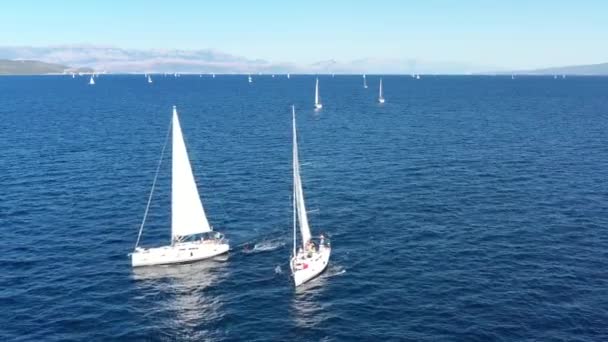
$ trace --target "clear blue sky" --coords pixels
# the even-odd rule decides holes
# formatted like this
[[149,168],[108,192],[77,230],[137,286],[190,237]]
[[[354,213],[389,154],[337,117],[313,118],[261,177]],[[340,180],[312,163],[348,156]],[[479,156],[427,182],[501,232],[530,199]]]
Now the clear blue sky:
[[43,1],[22,0],[3,2],[0,12],[0,45],[16,45],[39,46],[83,43],[131,48],[170,48],[191,49],[210,48],[244,57],[304,63],[333,58],[344,61],[366,57],[389,58],[417,58],[422,60],[467,62],[478,65],[518,68],[571,64],[608,62],[608,1],[490,0],[453,1],[445,0],[408,1],[404,0],[346,1],[341,0],[273,1],[266,0],[238,1],[149,1],[135,0],[113,1]]

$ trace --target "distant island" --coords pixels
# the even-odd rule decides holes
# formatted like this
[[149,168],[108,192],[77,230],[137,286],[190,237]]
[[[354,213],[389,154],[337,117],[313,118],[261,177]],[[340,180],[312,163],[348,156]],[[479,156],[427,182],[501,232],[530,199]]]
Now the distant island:
[[510,75],[537,75],[541,76],[546,75],[553,75],[584,76],[608,76],[608,63],[601,63],[597,64],[578,65],[544,68],[528,70],[521,70],[507,71],[493,72],[479,73],[483,75],[491,74]]
[[534,75],[575,75],[598,76],[604,76],[608,75],[608,63],[599,63],[601,64],[580,65],[559,67],[547,68],[532,70],[521,73],[527,74]]
[[90,68],[71,68],[71,67],[59,64],[49,63],[33,60],[14,60],[0,59],[0,75],[39,75],[50,74],[79,73],[90,73],[94,70]]

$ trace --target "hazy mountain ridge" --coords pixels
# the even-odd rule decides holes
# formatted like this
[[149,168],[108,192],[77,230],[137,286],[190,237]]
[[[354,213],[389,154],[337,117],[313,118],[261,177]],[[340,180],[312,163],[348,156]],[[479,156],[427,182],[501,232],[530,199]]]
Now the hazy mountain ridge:
[[589,76],[593,75],[602,76],[608,75],[608,63],[601,63],[597,64],[580,65],[557,67],[547,68],[517,72],[518,73],[534,75],[585,75]]
[[29,75],[52,74],[75,72],[91,72],[93,69],[85,68],[72,68],[68,66],[59,64],[42,62],[35,60],[8,60],[0,59],[0,75]]
[[302,65],[289,62],[276,62],[259,59],[250,59],[210,49],[191,50],[169,49],[127,49],[109,46],[85,45],[64,45],[60,46],[36,47],[0,47],[0,58],[38,60],[45,62],[92,68],[99,72],[126,73],[159,72],[212,73],[335,73],[339,74],[352,73],[439,74],[456,74],[481,72],[492,68],[472,65],[464,63],[422,61],[410,58],[395,58],[391,59],[373,58],[362,58],[349,61],[340,61],[330,59]]

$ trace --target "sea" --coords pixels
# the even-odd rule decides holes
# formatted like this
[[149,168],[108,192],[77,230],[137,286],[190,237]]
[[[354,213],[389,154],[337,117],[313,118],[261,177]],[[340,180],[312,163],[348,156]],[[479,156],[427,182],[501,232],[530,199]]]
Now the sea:
[[[250,85],[246,75],[152,75],[152,85],[141,75],[100,75],[92,87],[87,76],[0,76],[0,341],[608,341],[608,77],[500,76],[368,76],[365,90],[361,75],[318,75],[323,110],[313,110],[315,75],[254,75]],[[207,216],[213,227],[230,239],[231,251],[222,258],[190,264],[132,269],[130,260],[169,126],[173,104],[177,107],[190,159]],[[295,105],[304,192],[313,234],[328,235],[333,247],[329,267],[321,276],[301,287],[294,288],[288,263],[293,246],[291,105]],[[147,247],[170,244],[171,146],[163,157],[140,245]],[[383,78],[385,105],[377,103],[379,78]]]

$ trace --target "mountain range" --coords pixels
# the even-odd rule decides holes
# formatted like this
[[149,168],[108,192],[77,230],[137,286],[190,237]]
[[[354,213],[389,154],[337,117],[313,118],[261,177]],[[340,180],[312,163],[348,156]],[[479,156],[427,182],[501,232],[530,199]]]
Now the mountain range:
[[94,70],[90,68],[72,68],[68,66],[54,63],[49,63],[33,60],[10,60],[0,59],[0,75],[29,75],[52,74],[59,74],[72,72],[77,73],[81,72],[88,73]]
[[191,50],[173,49],[128,49],[110,46],[88,45],[62,45],[42,47],[16,46],[0,46],[0,59],[16,61],[23,64],[10,63],[4,60],[0,66],[0,73],[26,74],[39,73],[59,73],[74,70],[84,70],[113,73],[289,73],[312,73],[360,74],[364,73],[393,74],[508,74],[551,75],[555,74],[574,75],[608,75],[608,63],[560,67],[530,70],[511,71],[490,66],[482,66],[465,63],[445,61],[424,61],[413,58],[362,58],[349,61],[340,61],[331,59],[305,64],[272,61],[242,57],[210,49]]
[[199,73],[319,73],[391,73],[400,74],[421,73],[450,74],[479,72],[490,69],[489,67],[475,66],[464,63],[422,61],[412,58],[397,58],[393,59],[365,58],[349,61],[325,60],[307,64],[298,64],[290,62],[280,62],[246,58],[210,49],[192,50],[168,49],[127,49],[109,46],[87,45],[65,45],[48,47],[8,46],[0,47],[0,58],[14,60],[36,60],[49,63],[91,68],[99,72],[122,73],[162,72]]

